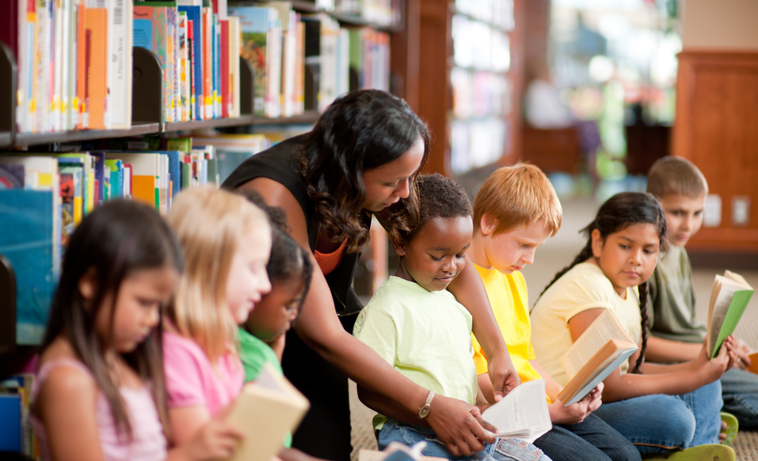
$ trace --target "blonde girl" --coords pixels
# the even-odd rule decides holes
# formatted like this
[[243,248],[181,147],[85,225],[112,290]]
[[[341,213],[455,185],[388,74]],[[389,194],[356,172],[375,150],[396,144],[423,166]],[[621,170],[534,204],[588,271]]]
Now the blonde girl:
[[191,437],[209,420],[227,406],[240,392],[245,379],[237,348],[236,326],[244,323],[253,307],[271,287],[266,274],[266,267],[271,247],[271,227],[264,213],[240,195],[217,189],[198,188],[179,193],[166,218],[176,233],[185,254],[185,266],[174,301],[168,308],[164,330],[164,358],[168,396],[169,418],[173,428],[173,443],[179,444]]

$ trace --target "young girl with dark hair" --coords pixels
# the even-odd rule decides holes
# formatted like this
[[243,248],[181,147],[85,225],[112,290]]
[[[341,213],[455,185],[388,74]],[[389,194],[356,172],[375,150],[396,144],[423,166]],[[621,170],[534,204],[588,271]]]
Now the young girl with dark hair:
[[[294,435],[293,445],[312,455],[337,461],[348,461],[352,450],[347,376],[392,403],[391,416],[406,421],[418,420],[419,410],[427,399],[428,391],[408,380],[351,335],[355,317],[363,306],[351,287],[362,249],[367,245],[372,214],[378,214],[381,223],[386,216],[378,213],[401,200],[416,214],[418,209],[413,183],[429,152],[429,134],[425,125],[402,100],[382,91],[363,90],[350,93],[336,100],[320,118],[310,133],[286,140],[244,162],[223,184],[227,189],[248,188],[259,191],[269,205],[280,207],[285,211],[292,239],[313,254],[314,273],[299,321],[287,335],[283,361],[284,375],[311,401],[311,409]],[[486,294],[476,274],[471,270],[464,273],[450,285],[450,289],[474,317],[474,327],[490,359],[490,374],[496,394],[501,396],[519,382],[490,309]],[[470,454],[483,448],[482,440],[490,444],[495,440],[470,413],[472,407],[454,399],[437,398],[426,420],[454,454]]]
[[215,459],[230,456],[240,434],[217,418],[206,425],[185,443],[168,451],[166,439],[170,432],[166,405],[167,399],[160,344],[162,335],[160,327],[161,309],[174,293],[183,264],[181,252],[175,237],[156,211],[148,206],[131,201],[111,201],[96,209],[83,220],[70,239],[41,352],[40,365],[33,391],[32,423],[41,442],[44,459],[109,460]]
[[635,444],[642,455],[675,452],[670,459],[685,460],[735,459],[732,448],[717,444],[720,428],[721,391],[718,379],[734,360],[731,337],[727,340],[716,358],[709,360],[704,346],[697,360],[678,365],[661,365],[645,363],[643,359],[647,336],[647,280],[654,270],[659,251],[667,245],[666,220],[661,206],[652,195],[643,193],[621,193],[612,197],[601,206],[594,221],[583,230],[588,236],[587,244],[570,265],[561,271],[542,293],[531,314],[533,329],[533,343],[538,361],[560,384],[565,385],[568,380],[559,358],[605,309],[611,309],[631,337],[639,339],[640,349],[604,381],[603,404],[594,413]]

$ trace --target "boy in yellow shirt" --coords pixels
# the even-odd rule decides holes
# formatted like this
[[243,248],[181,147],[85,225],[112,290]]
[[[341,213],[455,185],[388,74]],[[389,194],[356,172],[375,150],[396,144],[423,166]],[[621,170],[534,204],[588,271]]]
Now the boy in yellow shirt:
[[[515,368],[522,382],[544,377],[553,429],[533,443],[555,461],[586,460],[640,460],[640,454],[631,442],[591,412],[600,406],[601,389],[597,388],[577,403],[566,406],[556,398],[562,388],[537,362],[531,340],[531,327],[526,283],[520,271],[524,266],[533,262],[536,249],[557,232],[561,225],[562,213],[561,205],[549,180],[539,168],[524,163],[496,170],[484,183],[474,199],[474,231],[469,255],[484,284],[496,319],[506,342]],[[493,392],[487,376],[487,362],[482,349],[474,337],[475,362],[480,386],[488,400],[493,401]]]

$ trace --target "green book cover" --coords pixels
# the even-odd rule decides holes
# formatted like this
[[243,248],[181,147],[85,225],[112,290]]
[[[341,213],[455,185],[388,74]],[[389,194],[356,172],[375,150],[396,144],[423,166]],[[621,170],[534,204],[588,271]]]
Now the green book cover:
[[726,270],[724,276],[716,275],[713,286],[709,305],[707,346],[710,357],[714,357],[718,354],[720,347],[725,339],[734,332],[753,294],[754,290],[741,275]]

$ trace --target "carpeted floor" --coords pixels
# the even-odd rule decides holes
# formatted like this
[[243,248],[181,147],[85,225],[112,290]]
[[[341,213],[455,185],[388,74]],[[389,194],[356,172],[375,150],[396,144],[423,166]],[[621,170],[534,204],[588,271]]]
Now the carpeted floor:
[[[592,220],[598,206],[591,199],[563,199],[564,218],[562,227],[558,234],[537,251],[535,263],[523,270],[528,287],[533,299],[552,278],[556,272],[569,263],[584,244],[583,238],[577,232]],[[354,391],[355,387],[351,382],[351,400],[353,432],[353,461],[357,460],[358,450],[362,448],[369,449],[377,449],[370,420],[375,413],[360,403]],[[699,318],[703,319],[707,317],[707,306],[714,275],[722,272],[729,267],[720,268],[694,268],[693,281],[695,287]],[[758,350],[758,296],[755,296],[748,307],[735,334],[744,340],[754,349]],[[740,431],[733,444],[738,460],[758,461],[758,432]],[[758,287],[758,272],[740,272],[753,287]]]

